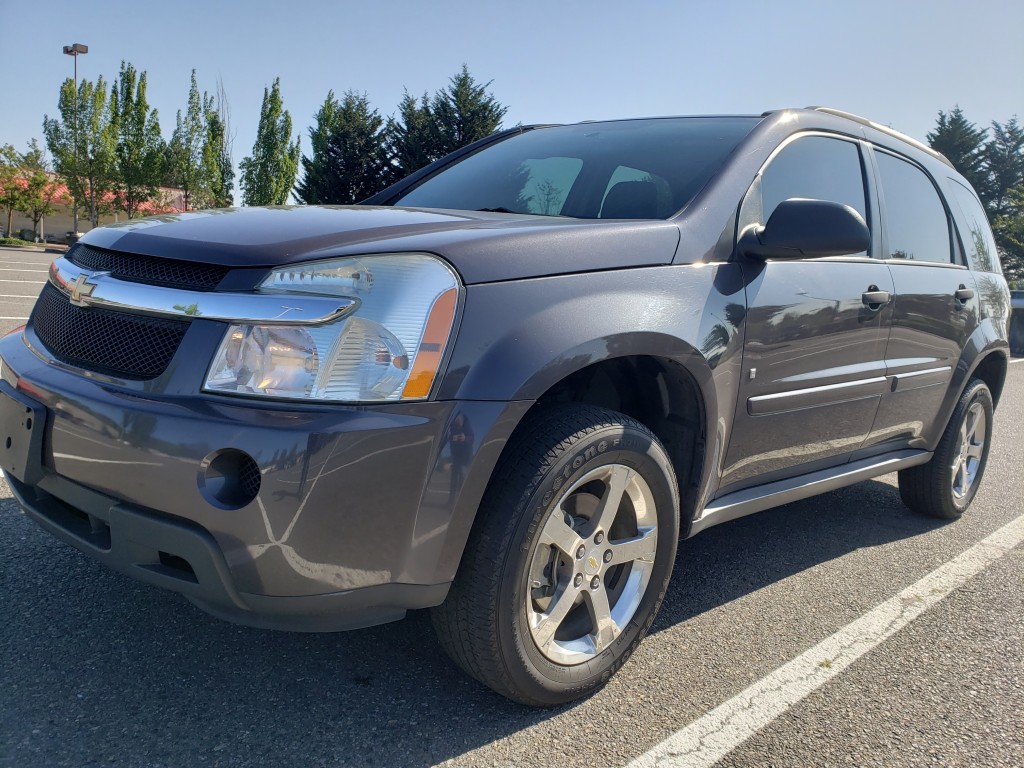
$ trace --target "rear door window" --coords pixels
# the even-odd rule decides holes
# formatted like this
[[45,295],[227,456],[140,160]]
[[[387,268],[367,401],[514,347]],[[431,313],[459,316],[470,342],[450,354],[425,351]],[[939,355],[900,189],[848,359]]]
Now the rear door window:
[[885,152],[876,151],[884,209],[884,220],[887,237],[886,258],[951,264],[952,253],[948,221],[941,199],[930,178],[916,165]]

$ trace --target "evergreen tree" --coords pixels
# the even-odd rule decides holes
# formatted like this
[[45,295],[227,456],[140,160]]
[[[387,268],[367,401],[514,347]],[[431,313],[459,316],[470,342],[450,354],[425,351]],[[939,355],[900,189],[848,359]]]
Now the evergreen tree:
[[138,215],[140,206],[156,198],[163,171],[165,148],[161,133],[156,109],[150,110],[146,96],[147,72],[137,73],[133,65],[122,61],[119,77],[111,91],[110,110],[110,121],[116,140],[114,155],[116,166],[115,189],[119,206],[130,219]]
[[195,69],[193,69],[186,111],[184,115],[179,109],[176,116],[176,126],[168,147],[168,157],[170,164],[168,178],[172,185],[182,190],[184,210],[188,210],[195,207],[205,207],[209,195],[208,178],[204,164],[204,147],[207,137],[207,127],[204,120],[206,113],[205,104],[199,93]]
[[296,186],[295,195],[300,202],[307,204],[316,204],[328,202],[331,197],[328,162],[328,146],[331,136],[338,127],[338,116],[341,106],[331,90],[315,116],[315,124],[308,129],[311,146],[311,156],[302,155],[301,161],[303,177]]
[[955,106],[951,113],[939,112],[936,129],[925,136],[930,146],[944,155],[963,176],[968,180],[978,193],[983,203],[988,203],[984,152],[985,131],[967,120],[959,106]]
[[98,226],[100,216],[111,208],[106,195],[111,191],[116,170],[114,146],[116,142],[109,109],[107,85],[101,75],[94,84],[83,79],[77,87],[71,78],[65,80],[60,91],[58,104],[59,118],[44,117],[43,130],[47,145],[54,161],[55,170],[68,186],[76,214],[80,208],[86,211],[93,227]]
[[296,193],[301,201],[312,204],[354,204],[375,193],[387,185],[389,165],[385,144],[384,121],[377,110],[371,108],[367,96],[353,91],[346,91],[339,103],[330,92],[317,115],[317,125],[310,129],[310,137],[314,147],[314,158],[303,157],[305,176]]
[[265,89],[258,129],[252,155],[243,159],[240,164],[243,205],[280,205],[286,202],[297,176],[300,154],[299,140],[291,142],[292,122],[289,113],[283,108],[278,77],[274,79],[271,89]]
[[436,145],[436,133],[434,129],[429,100],[425,92],[419,101],[406,91],[399,105],[399,119],[389,118],[386,129],[386,138],[389,155],[391,159],[390,181],[394,182],[429,164],[441,156]]
[[483,84],[477,83],[464,64],[460,72],[451,78],[448,87],[436,93],[430,102],[430,114],[433,125],[435,145],[433,149],[440,157],[498,131],[508,108],[498,102],[487,90],[493,80]]
[[1004,124],[992,121],[992,138],[985,145],[984,156],[990,212],[995,218],[1012,214],[1016,208],[1011,193],[1024,185],[1024,128],[1018,122],[1015,116]]

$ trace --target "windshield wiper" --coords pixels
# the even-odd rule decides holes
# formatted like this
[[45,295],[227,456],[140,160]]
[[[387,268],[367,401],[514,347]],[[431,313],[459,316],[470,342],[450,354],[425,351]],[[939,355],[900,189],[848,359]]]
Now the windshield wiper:
[[476,211],[481,212],[489,212],[512,213],[522,213],[508,209],[503,207],[496,207],[494,208],[485,208],[475,209]]

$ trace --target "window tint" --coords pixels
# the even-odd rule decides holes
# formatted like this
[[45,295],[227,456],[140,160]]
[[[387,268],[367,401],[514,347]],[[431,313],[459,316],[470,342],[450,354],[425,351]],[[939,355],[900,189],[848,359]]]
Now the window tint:
[[622,183],[628,185],[631,181],[650,186],[656,201],[654,215],[658,218],[664,218],[674,213],[671,187],[665,179],[655,174],[626,166],[619,165],[613,172],[602,195],[602,210],[600,215],[605,218],[613,217],[614,212],[606,209],[613,207],[605,205],[613,188]]
[[[744,117],[669,118],[591,123],[538,129],[508,137],[442,169],[394,202],[403,206],[481,210],[499,209],[515,213],[544,213],[585,218],[664,218],[683,208],[718,171],[735,147],[761,119]],[[615,183],[627,185],[612,193],[611,176],[622,166],[634,174]],[[602,211],[607,196],[613,204],[608,212]]]
[[808,136],[796,140],[784,147],[763,172],[761,186],[763,212],[762,223],[766,222],[777,205],[784,200],[795,197],[825,200],[850,205],[867,221],[865,192],[859,147],[852,142],[817,136]]
[[911,260],[950,263],[951,253],[948,224],[944,207],[932,182],[922,170],[908,162],[884,152],[876,152],[885,209],[885,221],[888,240],[886,257]]
[[962,214],[962,219],[969,229],[960,233],[972,268],[979,271],[1000,273],[1001,269],[996,254],[996,247],[986,214],[981,204],[972,192],[954,179],[947,179],[946,189],[951,193],[949,197],[954,201]]
[[519,194],[518,203],[525,207],[528,212],[549,215],[558,215],[572,186],[582,167],[582,160],[576,158],[558,157],[524,160],[523,167],[528,177]]

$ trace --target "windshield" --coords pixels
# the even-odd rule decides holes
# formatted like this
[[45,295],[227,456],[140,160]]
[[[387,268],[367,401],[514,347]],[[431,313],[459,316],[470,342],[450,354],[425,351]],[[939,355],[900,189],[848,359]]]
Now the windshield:
[[585,218],[622,219],[666,219],[681,209],[698,193],[761,118],[749,117],[709,117],[705,118],[663,118],[593,123],[538,129],[517,135],[485,148],[434,175],[395,201],[400,206],[492,211]]

